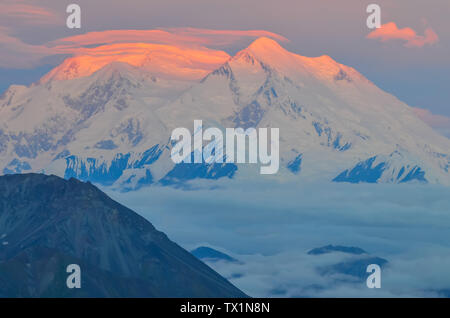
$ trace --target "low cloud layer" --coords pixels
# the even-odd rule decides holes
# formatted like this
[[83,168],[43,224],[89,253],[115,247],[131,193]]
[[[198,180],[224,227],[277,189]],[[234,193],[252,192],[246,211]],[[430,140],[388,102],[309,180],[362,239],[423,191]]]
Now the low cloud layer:
[[[217,248],[244,262],[244,264],[215,263],[214,268],[251,296],[291,297],[304,296],[334,297],[338,296],[375,297],[420,296],[437,296],[441,290],[450,289],[450,277],[447,272],[450,264],[450,243],[448,230],[450,226],[450,192],[448,188],[430,185],[376,185],[280,183],[273,182],[249,183],[235,183],[225,180],[214,184],[219,188],[212,190],[185,191],[169,188],[152,187],[133,193],[109,193],[115,198],[147,218],[159,229],[168,234],[170,238],[190,250],[202,244]],[[363,282],[352,282],[339,283],[339,278],[321,275],[317,270],[318,266],[336,263],[346,256],[341,254],[318,256],[307,255],[307,250],[329,244],[356,246],[364,249],[373,255],[387,259],[390,265],[382,272],[382,289],[370,291]]]
[[383,24],[380,28],[376,29],[366,36],[369,39],[376,39],[382,42],[395,41],[402,41],[405,47],[422,47],[426,45],[431,45],[435,44],[439,41],[439,37],[431,27],[426,28],[423,35],[418,35],[416,31],[411,28],[407,27],[403,28],[399,28],[395,22],[388,22],[390,23]]

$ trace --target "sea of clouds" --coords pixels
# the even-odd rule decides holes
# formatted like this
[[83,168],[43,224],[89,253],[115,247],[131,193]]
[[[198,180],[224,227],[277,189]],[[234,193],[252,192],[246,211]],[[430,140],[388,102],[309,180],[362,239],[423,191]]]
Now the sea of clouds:
[[[255,297],[406,297],[442,296],[450,293],[450,188],[432,185],[410,184],[393,185],[385,184],[366,184],[275,182],[237,182],[233,180],[214,181],[214,190],[209,182],[196,182],[189,190],[155,186],[128,193],[108,192],[110,196],[144,216],[173,240],[188,250],[201,246],[213,247],[238,259],[240,263],[215,262],[208,264],[249,295]],[[306,254],[309,250],[329,244],[360,247],[372,255],[389,260],[388,266],[382,270],[382,289],[369,289],[363,281],[344,275],[324,275],[319,268],[349,259],[349,255],[342,253],[334,253],[317,256]]]

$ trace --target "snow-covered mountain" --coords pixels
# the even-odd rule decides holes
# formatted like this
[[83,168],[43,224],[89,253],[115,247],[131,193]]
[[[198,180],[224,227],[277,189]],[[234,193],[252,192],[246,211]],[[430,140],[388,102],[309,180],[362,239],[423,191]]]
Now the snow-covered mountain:
[[377,87],[354,69],[338,63],[328,56],[309,58],[288,52],[272,39],[260,38],[232,57],[223,52],[211,50],[196,51],[186,48],[167,46],[128,48],[127,54],[111,54],[124,48],[102,48],[97,55],[71,57],[30,87],[12,86],[2,95],[0,102],[0,167],[2,174],[38,171],[91,181],[125,190],[132,190],[148,184],[178,184],[196,178],[215,179],[226,177],[235,179],[256,177],[263,178],[253,164],[174,164],[170,158],[170,134],[175,127],[186,127],[192,131],[194,119],[202,119],[204,127],[275,127],[280,129],[280,169],[275,178],[295,178],[341,182],[426,182],[450,185],[450,140],[436,133],[416,116],[412,108]]

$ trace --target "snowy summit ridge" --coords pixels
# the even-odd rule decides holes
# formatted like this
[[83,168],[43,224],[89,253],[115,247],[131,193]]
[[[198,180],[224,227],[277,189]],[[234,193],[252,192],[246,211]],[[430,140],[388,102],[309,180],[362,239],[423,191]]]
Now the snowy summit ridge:
[[199,178],[205,179],[261,177],[250,166],[242,164],[174,164],[170,159],[170,133],[176,127],[191,127],[196,119],[203,120],[204,126],[224,127],[274,127],[280,129],[280,166],[279,177],[340,182],[380,182],[395,183],[412,182],[450,184],[450,140],[438,134],[417,117],[412,108],[377,87],[353,68],[340,64],[328,56],[310,58],[291,53],[270,38],[260,38],[232,57],[221,51],[148,44],[124,44],[99,47],[94,53],[69,58],[30,87],[12,86],[0,98],[0,173],[5,174],[36,171],[77,178],[124,190],[132,190],[148,184],[172,185]]

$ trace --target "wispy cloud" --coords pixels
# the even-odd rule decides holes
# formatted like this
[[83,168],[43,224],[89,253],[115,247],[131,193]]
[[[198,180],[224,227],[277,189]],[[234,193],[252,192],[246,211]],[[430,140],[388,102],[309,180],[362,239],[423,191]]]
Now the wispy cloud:
[[47,47],[40,45],[34,45],[26,43],[10,34],[10,29],[0,26],[0,67],[9,68],[32,68],[38,65],[41,59],[53,54],[53,50]]
[[42,7],[38,6],[30,1],[13,1],[7,0],[0,4],[0,19],[18,19],[21,23],[26,24],[30,24],[34,25],[39,24],[54,24],[62,22],[62,16],[49,9]]
[[434,114],[428,110],[427,109],[417,108],[413,108],[413,110],[417,116],[430,126],[441,133],[450,138],[450,117],[449,117],[442,115],[438,115]]
[[204,40],[205,44],[212,45],[231,45],[244,39],[255,39],[261,37],[268,37],[280,42],[290,42],[287,38],[283,36],[269,31],[263,30],[216,30],[210,29],[188,28],[170,28],[169,31],[182,36],[198,37]]
[[107,44],[136,42],[145,43],[171,44],[193,46],[199,45],[204,46],[215,46],[232,45],[244,39],[255,39],[259,37],[269,37],[282,42],[288,41],[288,39],[278,34],[263,30],[218,30],[190,28],[168,28],[166,29],[140,30],[113,30],[94,32],[90,32],[83,34],[64,38],[54,41],[49,44],[58,47],[78,47]]
[[369,39],[377,39],[382,42],[386,42],[390,41],[397,40],[403,41],[405,47],[422,47],[426,45],[433,45],[439,41],[439,37],[431,27],[426,28],[423,35],[418,35],[416,31],[411,28],[407,27],[403,28],[399,28],[395,22],[388,22],[390,23],[383,24],[380,28],[376,29],[366,36]]
[[157,29],[147,30],[112,30],[87,33],[55,40],[48,43],[34,45],[26,43],[10,34],[8,28],[0,27],[0,67],[13,67],[22,68],[33,67],[41,59],[47,56],[62,54],[67,55],[73,55],[94,53],[98,51],[95,48],[105,47],[110,44],[118,44],[122,43],[133,44],[140,44],[144,43],[153,44],[163,44],[200,49],[223,47],[238,44],[242,41],[255,39],[262,36],[270,37],[279,41],[289,41],[284,37],[274,33],[262,30],[217,30],[186,28]]
[[18,68],[22,69],[35,67],[39,64],[43,58],[54,54],[52,48],[38,44],[30,44],[23,40],[23,37],[19,36],[20,30],[48,29],[55,25],[65,26],[64,18],[63,14],[57,12],[52,9],[37,5],[36,1],[16,0],[18,1],[4,0],[0,5],[0,67],[9,68]]

